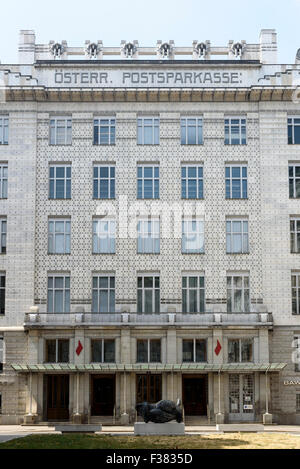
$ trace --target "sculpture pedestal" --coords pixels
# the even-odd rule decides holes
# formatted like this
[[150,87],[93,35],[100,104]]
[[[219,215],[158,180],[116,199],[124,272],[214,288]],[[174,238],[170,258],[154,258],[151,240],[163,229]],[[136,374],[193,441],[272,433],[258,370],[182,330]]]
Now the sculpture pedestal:
[[163,423],[156,423],[148,422],[150,423],[139,422],[134,423],[134,436],[145,435],[167,435],[165,436],[174,435],[185,435],[185,427],[184,423],[171,422]]

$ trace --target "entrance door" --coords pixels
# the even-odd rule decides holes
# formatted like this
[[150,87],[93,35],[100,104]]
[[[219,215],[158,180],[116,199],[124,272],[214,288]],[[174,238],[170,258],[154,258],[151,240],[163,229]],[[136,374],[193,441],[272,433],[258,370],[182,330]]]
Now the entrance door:
[[162,398],[162,376],[158,374],[142,374],[136,376],[136,402],[139,403],[143,402],[154,403],[159,402]]
[[69,420],[69,375],[47,375],[47,420]]
[[207,416],[207,375],[200,376],[186,375],[182,379],[182,389],[183,403],[185,415],[196,416]]
[[92,387],[91,385],[92,393],[92,398],[91,415],[96,416],[113,416],[114,412],[115,400],[115,375],[105,375],[107,376],[91,375]]
[[229,419],[232,421],[250,421],[254,420],[254,374],[229,374]]

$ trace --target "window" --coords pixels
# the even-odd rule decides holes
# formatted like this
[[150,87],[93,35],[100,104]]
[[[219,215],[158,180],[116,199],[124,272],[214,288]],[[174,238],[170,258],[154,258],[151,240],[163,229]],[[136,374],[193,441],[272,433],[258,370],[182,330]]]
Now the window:
[[248,226],[248,220],[226,219],[226,249],[227,253],[233,254],[242,253],[249,253]]
[[6,117],[0,116],[0,144],[8,144],[8,135],[9,121],[8,117]]
[[92,339],[91,342],[91,363],[115,363],[115,340],[111,339]]
[[4,372],[3,371],[4,355],[4,342],[3,337],[0,337],[0,373]]
[[58,166],[49,166],[49,199],[71,199],[71,166],[56,165]]
[[182,166],[181,171],[181,195],[183,199],[203,199],[203,166]]
[[249,275],[234,275],[227,277],[227,311],[236,313],[239,312],[250,312],[250,304],[249,281]]
[[201,313],[205,311],[205,297],[204,280],[204,276],[199,276],[190,275],[182,277],[182,310],[184,313],[201,312]]
[[288,144],[300,144],[300,118],[293,117],[289,117],[291,118],[288,118]]
[[60,118],[54,118],[50,120],[50,145],[70,145],[72,141],[72,119],[64,117]]
[[2,414],[2,394],[0,391],[0,414]]
[[150,253],[159,254],[160,250],[160,221],[152,219],[152,220],[147,219],[143,220],[139,220],[137,224],[137,252],[145,254],[146,253]]
[[66,313],[70,312],[70,276],[55,275],[48,277],[48,313]]
[[0,164],[0,199],[7,198],[8,180],[8,166],[6,165]]
[[5,314],[5,294],[6,280],[6,276],[4,273],[0,273],[0,314]]
[[108,117],[106,118],[100,118],[94,119],[94,137],[93,141],[94,145],[111,145],[115,144],[115,118]]
[[292,313],[295,314],[300,314],[300,273],[296,273],[292,274]]
[[92,294],[92,312],[97,313],[111,313],[115,312],[115,277],[111,275],[101,275],[93,277]]
[[137,199],[159,199],[159,166],[137,166]]
[[298,218],[299,217],[290,219],[290,237],[291,253],[300,253],[300,217]]
[[103,219],[93,219],[93,254],[111,254],[115,253],[116,224],[115,220]]
[[137,313],[160,313],[160,279],[158,275],[152,275],[154,276],[146,275],[142,275],[137,277],[137,294],[138,298],[137,307]]
[[71,219],[49,219],[48,224],[48,252],[51,254],[70,254],[70,248],[71,226]]
[[145,340],[137,340],[137,363],[150,363],[161,362],[161,340],[159,339],[147,339]]
[[0,248],[0,252],[1,254],[5,254],[6,252],[6,245],[7,227],[7,219],[5,218],[0,218],[0,227],[1,233]]
[[202,118],[196,118],[190,117],[192,118],[181,118],[181,144],[183,145],[187,144],[190,145],[203,144],[203,124]]
[[246,119],[244,118],[226,118],[225,121],[225,144],[236,145],[245,145],[246,143]]
[[138,118],[137,123],[137,143],[144,145],[148,144],[150,145],[159,144],[159,118],[152,118],[146,117],[148,118]]
[[93,171],[93,197],[96,199],[115,199],[115,166],[94,166]]
[[225,169],[226,196],[227,199],[241,199],[248,197],[247,191],[248,193],[247,184],[247,166],[226,166]]
[[300,412],[300,393],[296,393],[296,412]]
[[242,417],[243,414],[253,414],[255,402],[254,401],[254,374],[240,374],[237,373],[233,374],[229,374],[229,387],[228,391],[229,403],[229,414],[238,414]]
[[192,254],[200,253],[204,253],[204,220],[196,220],[190,219],[192,220],[182,220],[182,253],[194,253]]
[[253,339],[228,339],[228,362],[231,363],[249,362],[253,362]]
[[185,362],[206,362],[207,360],[207,355],[206,351],[207,347],[207,343],[205,339],[191,339],[185,340],[185,338],[182,342],[182,361]]
[[300,347],[300,337],[298,336],[294,336],[293,344],[294,345],[292,346],[296,348],[295,353],[296,351],[295,356],[293,352],[292,356],[293,358],[293,362],[295,366],[295,372],[299,372],[300,370],[300,358],[299,360],[300,355],[299,351]]
[[300,198],[300,166],[294,165],[293,166],[289,166],[289,197],[292,198]]
[[52,339],[50,340],[46,340],[46,357],[45,362],[48,363],[68,363],[69,361],[69,340],[67,339]]

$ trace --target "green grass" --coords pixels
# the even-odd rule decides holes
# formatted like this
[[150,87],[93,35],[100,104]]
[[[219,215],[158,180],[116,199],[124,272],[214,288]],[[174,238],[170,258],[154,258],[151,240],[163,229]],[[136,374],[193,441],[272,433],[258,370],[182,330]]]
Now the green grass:
[[264,433],[260,434],[240,433],[231,433],[233,434],[219,435],[214,434],[206,435],[187,435],[180,437],[155,436],[143,437],[104,435],[76,434],[66,434],[62,435],[56,434],[35,434],[0,444],[0,449],[300,449],[300,436],[295,436],[287,434],[276,434]]

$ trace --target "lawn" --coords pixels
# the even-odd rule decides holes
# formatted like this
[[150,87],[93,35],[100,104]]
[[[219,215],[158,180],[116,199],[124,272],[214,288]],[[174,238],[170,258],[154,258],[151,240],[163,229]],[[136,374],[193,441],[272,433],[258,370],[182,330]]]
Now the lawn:
[[60,435],[56,434],[42,435],[35,434],[0,444],[0,449],[300,449],[300,436],[285,434],[280,434],[262,433],[258,434],[244,433],[233,433],[231,434],[189,435],[174,437],[151,436],[147,437],[77,434],[68,434]]

